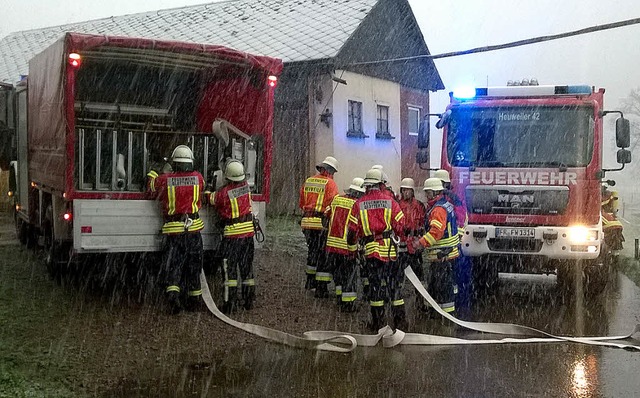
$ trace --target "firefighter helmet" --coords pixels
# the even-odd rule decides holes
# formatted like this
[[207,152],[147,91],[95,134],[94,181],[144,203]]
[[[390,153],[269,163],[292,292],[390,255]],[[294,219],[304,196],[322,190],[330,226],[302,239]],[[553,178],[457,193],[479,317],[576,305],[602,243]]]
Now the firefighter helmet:
[[411,178],[403,178],[401,182],[400,188],[413,189],[415,188],[415,181]]
[[439,169],[440,170],[436,170],[434,174],[434,177],[439,179],[442,180],[443,183],[449,183],[451,182],[449,173],[447,170]]
[[327,156],[322,162],[317,165],[316,164],[316,169],[320,170],[320,168],[328,169],[329,168],[333,169],[334,173],[338,171],[338,162],[335,158],[331,156]]
[[359,192],[363,193],[365,192],[365,188],[363,187],[364,181],[365,180],[359,177],[357,177],[352,180],[351,186],[350,184],[349,189]]
[[191,150],[188,146],[184,145],[178,145],[174,150],[171,156],[170,161],[180,163],[193,163],[194,158]]
[[444,190],[443,184],[441,179],[434,177],[425,180],[423,190],[440,191]]
[[241,181],[245,179],[245,172],[243,164],[237,160],[232,160],[227,163],[225,170],[225,176],[228,180],[237,182]]
[[382,181],[380,182],[386,183],[384,184],[388,183],[388,178],[387,174],[383,171],[383,166],[378,164],[375,165],[371,167],[373,168],[370,169],[376,169],[381,171],[382,175]]
[[381,170],[372,168],[368,171],[367,172],[364,179],[364,185],[375,185],[381,183],[382,183],[382,174]]

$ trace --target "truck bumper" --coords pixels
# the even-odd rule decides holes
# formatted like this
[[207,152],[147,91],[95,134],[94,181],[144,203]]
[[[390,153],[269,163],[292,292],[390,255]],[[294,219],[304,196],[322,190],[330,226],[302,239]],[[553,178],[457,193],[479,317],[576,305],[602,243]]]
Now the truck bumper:
[[465,232],[461,240],[461,247],[464,255],[473,257],[490,254],[506,254],[542,256],[552,259],[596,259],[599,255],[603,238],[602,225],[561,227],[514,227],[487,225],[475,225],[471,224],[465,228]]

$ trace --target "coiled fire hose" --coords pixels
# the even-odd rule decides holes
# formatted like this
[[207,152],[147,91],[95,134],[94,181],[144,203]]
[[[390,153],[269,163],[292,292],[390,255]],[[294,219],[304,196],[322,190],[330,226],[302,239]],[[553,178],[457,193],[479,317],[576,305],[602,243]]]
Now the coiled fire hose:
[[618,343],[613,341],[629,339],[636,333],[640,332],[640,325],[636,325],[633,331],[627,335],[595,337],[583,337],[557,336],[529,327],[515,324],[462,321],[443,311],[429,294],[410,267],[406,267],[404,273],[423,298],[441,315],[459,326],[475,331],[500,335],[519,336],[524,337],[509,337],[500,339],[478,340],[414,333],[406,333],[398,329],[394,331],[388,325],[380,329],[377,334],[371,335],[356,334],[336,331],[311,331],[303,333],[301,337],[259,325],[239,322],[228,317],[217,308],[211,295],[204,271],[201,272],[201,282],[204,301],[211,312],[218,318],[228,324],[271,341],[293,347],[340,352],[350,352],[358,346],[370,347],[378,345],[381,340],[383,347],[393,347],[399,345],[463,345],[496,344],[548,343],[569,342],[639,351],[640,345]]

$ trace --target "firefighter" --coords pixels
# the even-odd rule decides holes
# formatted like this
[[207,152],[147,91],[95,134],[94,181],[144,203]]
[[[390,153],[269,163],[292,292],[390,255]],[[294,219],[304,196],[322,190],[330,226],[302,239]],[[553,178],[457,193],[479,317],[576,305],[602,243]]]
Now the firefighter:
[[366,174],[364,181],[366,192],[354,205],[350,213],[348,244],[354,245],[359,238],[364,248],[365,266],[368,272],[370,288],[369,298],[372,320],[369,326],[375,332],[385,325],[385,300],[391,300],[392,310],[395,328],[406,328],[406,318],[404,302],[400,295],[401,291],[390,291],[383,287],[383,283],[391,273],[390,270],[398,267],[397,258],[396,237],[402,235],[404,224],[404,215],[398,203],[382,191],[383,183],[382,172],[378,169],[370,169]]
[[333,178],[338,169],[338,162],[333,156],[328,156],[315,167],[319,173],[311,177],[307,178],[300,190],[299,206],[303,214],[301,222],[301,226],[308,248],[305,289],[314,289],[316,285],[316,275],[318,264],[324,260],[324,248],[326,240],[326,229],[327,221],[324,212],[338,192],[338,188]]
[[349,245],[347,242],[349,215],[355,202],[365,191],[363,178],[355,177],[344,195],[336,195],[325,213],[329,221],[327,241],[325,249],[326,253],[326,267],[319,265],[316,277],[316,296],[319,296],[318,292],[322,292],[324,296],[328,296],[327,287],[332,275],[334,276],[336,298],[342,311],[351,312],[355,310],[355,300],[357,299],[356,286],[357,271],[356,256],[357,245]]
[[459,256],[459,238],[453,203],[452,205],[444,194],[444,188],[440,179],[434,177],[424,180],[424,189],[427,201],[427,217],[428,223],[424,227],[428,230],[422,237],[413,241],[414,249],[419,250],[425,249],[427,253],[427,259],[430,264],[430,275],[428,283],[428,290],[439,305],[446,312],[451,313],[455,311],[455,306],[453,269],[456,260]]
[[[200,232],[205,226],[199,215],[201,204],[200,194],[204,185],[204,180],[201,174],[193,168],[194,159],[191,149],[185,145],[179,145],[174,150],[170,159],[172,171],[160,174],[153,170],[148,173],[148,189],[154,198],[160,202],[164,221],[161,231],[163,235],[163,268],[167,281],[166,291],[171,312],[175,314],[180,312],[184,307],[188,310],[194,310],[202,306],[201,295],[200,275],[202,267],[203,245]],[[186,301],[183,306],[183,299],[186,294]]]
[[399,261],[402,269],[410,266],[416,274],[420,280],[424,282],[424,274],[422,257],[422,253],[415,250],[412,243],[414,237],[421,237],[425,231],[424,227],[426,218],[426,210],[425,206],[422,202],[415,198],[415,181],[411,178],[404,178],[401,182],[399,204],[405,216],[405,220],[404,237],[399,246]]
[[603,230],[605,243],[609,250],[613,251],[614,255],[616,255],[618,251],[623,249],[624,236],[623,235],[623,225],[617,218],[617,204],[618,200],[617,193],[612,191],[608,190],[607,184],[602,184],[601,221],[602,219]]
[[[471,274],[472,270],[471,259],[463,255],[460,250],[460,257],[455,261],[454,278],[454,291],[456,299],[456,307],[458,314],[464,318],[467,314],[461,315],[470,308],[471,286],[472,277]],[[460,240],[464,234],[464,230],[468,219],[465,202],[453,192],[449,172],[446,170],[440,169],[434,172],[434,177],[439,178],[442,182],[445,189],[444,194],[450,202],[454,205],[454,209]]]
[[381,191],[389,196],[393,199],[396,199],[396,196],[392,188],[387,184],[389,183],[387,174],[383,171],[383,166],[381,165],[375,165],[371,167],[373,168],[371,169],[377,169],[381,171],[382,175],[382,180]]
[[254,217],[252,211],[251,195],[243,164],[237,160],[229,160],[225,166],[224,173],[226,184],[219,190],[209,195],[210,202],[216,210],[220,220],[220,224],[224,226],[222,246],[224,277],[224,303],[222,309],[227,314],[234,312],[237,306],[238,290],[238,271],[242,280],[242,288],[241,292],[244,308],[249,311],[253,306],[255,295],[255,284],[253,263],[254,255]]

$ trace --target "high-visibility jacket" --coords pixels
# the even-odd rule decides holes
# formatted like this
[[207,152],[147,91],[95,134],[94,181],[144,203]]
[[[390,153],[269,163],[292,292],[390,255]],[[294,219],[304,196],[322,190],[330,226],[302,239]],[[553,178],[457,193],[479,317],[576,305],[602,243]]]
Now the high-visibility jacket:
[[338,193],[338,188],[331,174],[325,171],[314,176],[307,178],[300,190],[299,208],[304,212],[301,224],[302,229],[313,229],[320,230],[323,228],[322,219],[324,212],[331,203],[333,199]]
[[427,231],[420,240],[421,245],[427,248],[427,258],[431,261],[438,261],[451,260],[459,257],[459,244],[460,240],[455,217],[454,207],[442,193],[435,198],[427,203],[430,207],[427,215],[428,219],[428,223],[425,227]]
[[354,256],[357,249],[357,244],[349,245],[347,241],[349,217],[351,210],[356,201],[355,197],[346,194],[335,196],[324,215],[329,219],[328,233],[325,251],[350,256]]
[[223,236],[227,238],[244,238],[254,236],[254,230],[252,208],[250,188],[246,180],[239,182],[230,182],[217,191],[209,194],[209,200],[216,210],[224,224]]
[[[161,204],[163,214],[164,222],[162,229],[162,234],[175,234],[187,232],[196,232],[204,229],[204,224],[198,213],[201,207],[201,193],[204,186],[204,180],[202,176],[198,171],[184,172],[175,172],[160,174],[153,170],[148,173],[148,189],[154,198],[158,200]],[[192,220],[187,223],[187,218]]]
[[603,227],[603,230],[612,229],[623,229],[623,226],[621,222],[617,220],[616,216],[612,213],[604,212],[604,210],[601,214],[601,218]]
[[378,259],[385,262],[394,261],[397,256],[397,250],[391,239],[392,231],[399,237],[403,236],[404,220],[404,215],[398,203],[387,194],[376,188],[369,188],[365,195],[358,199],[351,210],[349,227],[357,239],[363,239],[365,246],[365,257]]
[[[405,216],[404,227],[404,237],[403,241],[406,242],[408,237],[413,236],[422,236],[425,230],[424,229],[426,221],[426,210],[425,205],[414,197],[409,200],[400,199],[398,203]],[[407,246],[407,251],[412,254],[415,252],[413,245],[409,244]]]
[[456,217],[456,221],[459,235],[462,237],[465,228],[468,221],[468,216],[465,203],[454,192],[450,190],[445,190],[444,194],[447,199],[454,207],[454,212]]

